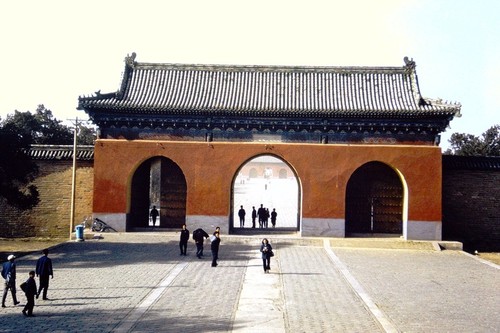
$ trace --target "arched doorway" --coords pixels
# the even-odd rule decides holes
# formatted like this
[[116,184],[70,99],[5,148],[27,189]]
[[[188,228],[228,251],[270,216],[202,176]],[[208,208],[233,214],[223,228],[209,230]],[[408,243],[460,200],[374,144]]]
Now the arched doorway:
[[[262,230],[297,231],[300,227],[300,211],[301,193],[298,179],[290,166],[281,159],[271,155],[260,155],[249,160],[244,163],[237,172],[232,185],[230,222],[229,230],[234,231],[252,230],[252,206],[258,212],[260,207],[267,208],[269,212],[269,216],[267,222],[267,228],[259,225],[259,217],[256,218],[255,225],[255,230],[264,231]],[[240,227],[239,211],[242,205],[245,212],[245,224]],[[270,217],[274,210],[277,214],[276,223],[274,228]],[[246,180],[243,182],[237,180],[242,178]]]
[[[135,172],[132,178],[130,192],[130,208],[127,220],[127,231],[131,230],[145,228],[181,228],[186,219],[186,198],[187,190],[186,181],[183,173],[179,166],[170,159],[163,157],[154,157],[147,160],[140,165]],[[150,213],[153,206],[155,206],[159,214],[153,226],[153,220]]]
[[346,235],[351,236],[357,234],[402,234],[403,224],[404,194],[403,184],[397,172],[387,165],[380,162],[369,162],[357,169],[352,175],[347,183],[346,194]]

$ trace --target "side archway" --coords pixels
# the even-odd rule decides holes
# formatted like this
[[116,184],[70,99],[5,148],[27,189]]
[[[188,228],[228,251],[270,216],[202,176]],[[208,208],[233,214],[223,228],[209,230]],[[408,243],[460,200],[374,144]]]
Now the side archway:
[[358,168],[352,175],[347,183],[346,194],[346,236],[355,236],[361,234],[387,234],[402,235],[403,231],[405,216],[405,190],[404,181],[399,173],[389,166],[380,162],[369,162]]
[[[165,157],[153,157],[141,163],[134,173],[132,177],[130,188],[130,209],[127,218],[127,231],[134,230],[139,230],[143,228],[181,228],[186,219],[186,206],[187,186],[185,177],[179,166],[171,160]],[[153,217],[151,213],[153,206],[158,212],[158,216],[153,223]]]

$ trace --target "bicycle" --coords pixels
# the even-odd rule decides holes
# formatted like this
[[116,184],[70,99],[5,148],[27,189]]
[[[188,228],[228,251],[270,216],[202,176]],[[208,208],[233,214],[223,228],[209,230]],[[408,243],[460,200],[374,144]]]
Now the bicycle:
[[117,232],[116,230],[107,224],[103,221],[98,218],[94,218],[91,230],[93,231],[100,232]]
[[90,228],[92,232],[117,232],[116,230],[100,219],[99,218],[95,218],[92,220],[90,216],[86,216],[88,217],[85,217],[81,224],[84,228]]

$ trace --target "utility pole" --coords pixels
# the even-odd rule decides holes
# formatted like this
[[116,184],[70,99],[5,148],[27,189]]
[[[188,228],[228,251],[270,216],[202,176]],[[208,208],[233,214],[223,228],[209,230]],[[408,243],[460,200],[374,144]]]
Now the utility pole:
[[69,232],[69,240],[71,240],[74,225],[75,211],[75,204],[76,182],[76,168],[77,146],[77,137],[79,122],[78,118],[69,121],[74,121],[74,127],[75,125],[74,131],[73,154],[72,180],[71,199],[70,217]]

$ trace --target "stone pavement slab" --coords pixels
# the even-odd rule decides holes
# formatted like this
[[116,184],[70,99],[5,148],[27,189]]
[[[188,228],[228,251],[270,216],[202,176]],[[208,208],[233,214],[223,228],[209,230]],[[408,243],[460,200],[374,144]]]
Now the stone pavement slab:
[[255,251],[255,258],[249,260],[234,320],[232,332],[247,333],[267,332],[280,333],[286,333],[284,317],[285,312],[282,286],[281,271],[279,261],[271,259],[272,271],[268,273],[264,273],[263,264],[260,252]]

